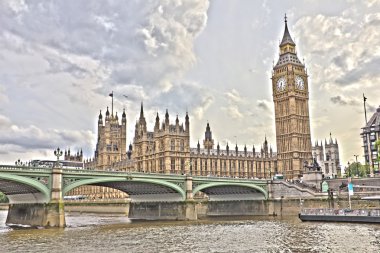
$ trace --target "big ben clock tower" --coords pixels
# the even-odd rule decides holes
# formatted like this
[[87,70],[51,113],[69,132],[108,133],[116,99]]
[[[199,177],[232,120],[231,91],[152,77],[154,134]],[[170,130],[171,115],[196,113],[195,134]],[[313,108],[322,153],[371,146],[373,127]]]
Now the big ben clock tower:
[[312,160],[312,154],[310,128],[309,108],[308,103],[309,98],[308,85],[308,76],[304,66],[297,57],[296,46],[290,35],[287,25],[287,20],[285,15],[285,30],[280,46],[280,55],[277,64],[273,67],[272,80],[273,97],[275,112],[276,140],[277,146],[278,171],[283,173],[286,178],[296,178],[302,175],[305,162],[310,163]]

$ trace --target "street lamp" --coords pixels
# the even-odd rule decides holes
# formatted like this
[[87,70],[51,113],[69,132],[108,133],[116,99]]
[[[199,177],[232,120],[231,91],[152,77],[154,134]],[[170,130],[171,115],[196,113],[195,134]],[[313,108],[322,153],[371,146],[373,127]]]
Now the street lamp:
[[23,164],[21,160],[19,159],[15,161],[15,165],[18,166],[22,166]]
[[357,157],[360,155],[354,155],[354,156],[356,160],[356,174],[358,177],[358,166]]
[[347,164],[348,176],[353,176],[351,175],[352,173],[350,169],[349,170],[350,164],[350,163],[348,160]]
[[57,167],[59,167],[59,157],[62,156],[63,153],[62,150],[60,150],[59,146],[55,151],[54,149],[54,154],[57,158],[57,163],[56,161]]

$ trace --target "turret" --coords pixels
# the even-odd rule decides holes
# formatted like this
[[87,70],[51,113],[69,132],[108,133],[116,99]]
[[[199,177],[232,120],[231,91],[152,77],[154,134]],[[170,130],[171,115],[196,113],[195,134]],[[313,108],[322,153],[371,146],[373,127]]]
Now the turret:
[[178,133],[179,129],[179,123],[178,114],[176,117],[175,124],[176,130]]
[[169,118],[168,109],[166,109],[165,118],[165,124],[168,128],[169,124]]
[[129,145],[129,150],[127,151],[127,155],[128,159],[131,159],[132,149],[132,144]]
[[108,108],[108,107],[107,105],[106,116],[105,121],[109,121],[109,118],[110,114]]
[[98,125],[103,125],[102,114],[100,109],[100,111],[98,119]]
[[264,145],[263,150],[266,158],[268,155],[268,144],[266,136],[265,137]]
[[135,130],[135,138],[139,138],[139,125],[137,120],[136,119]]
[[186,112],[185,123],[185,127],[186,129],[185,130],[188,134],[190,130],[189,127],[189,123],[190,125],[189,120],[188,112]]
[[238,156],[238,147],[236,142],[235,151],[236,156]]
[[137,129],[138,127],[138,133],[141,137],[147,132],[147,128],[146,121],[144,115],[143,107],[143,103],[141,101],[141,105],[140,116],[138,122],[137,124],[136,122]]
[[143,106],[143,102],[141,102],[140,116],[140,119],[144,118]]
[[212,149],[213,149],[214,141],[212,138],[212,134],[209,123],[207,123],[205,134],[205,138],[203,142],[204,148],[209,150]]
[[244,156],[247,157],[247,148],[245,144],[244,149]]
[[159,131],[159,116],[157,111],[157,113],[155,123],[154,130],[155,132]]
[[126,125],[126,117],[125,108],[123,109],[122,120],[122,125]]

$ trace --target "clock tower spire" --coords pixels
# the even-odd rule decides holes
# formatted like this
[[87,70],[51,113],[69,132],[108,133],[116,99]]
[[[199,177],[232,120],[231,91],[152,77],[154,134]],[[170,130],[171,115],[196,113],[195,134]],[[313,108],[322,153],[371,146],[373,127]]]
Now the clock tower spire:
[[278,163],[278,171],[283,173],[286,178],[296,178],[302,175],[305,162],[310,163],[312,159],[309,110],[308,99],[309,101],[308,82],[308,76],[305,67],[298,58],[296,51],[296,45],[291,37],[287,24],[287,18],[285,14],[285,28],[282,40],[279,46],[280,50],[279,60],[273,68],[272,75],[272,87],[275,112],[276,139]]

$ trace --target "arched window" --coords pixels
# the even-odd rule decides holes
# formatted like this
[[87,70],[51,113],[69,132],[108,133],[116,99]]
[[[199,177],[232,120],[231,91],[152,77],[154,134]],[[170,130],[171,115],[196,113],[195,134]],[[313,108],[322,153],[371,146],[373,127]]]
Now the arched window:
[[171,150],[174,151],[175,149],[175,141],[173,138],[171,141]]
[[171,173],[175,173],[175,159],[173,158],[171,158]]

